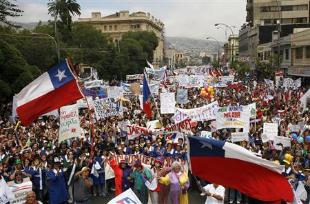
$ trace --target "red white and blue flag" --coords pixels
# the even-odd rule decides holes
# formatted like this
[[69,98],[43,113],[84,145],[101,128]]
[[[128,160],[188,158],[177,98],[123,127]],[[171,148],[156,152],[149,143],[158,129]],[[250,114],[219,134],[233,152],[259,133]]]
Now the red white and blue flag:
[[293,202],[293,194],[292,189],[287,179],[283,176],[281,174],[283,167],[272,162],[261,158],[255,155],[251,152],[240,146],[230,143],[209,138],[193,137],[189,137],[189,151],[190,165],[193,175],[197,176],[202,179],[231,188],[236,189],[245,194],[253,198],[266,202],[278,202],[280,201]]
[[143,110],[146,115],[149,119],[152,117],[151,102],[150,100],[151,94],[147,81],[146,76],[144,73],[143,84]]
[[75,77],[69,67],[68,61],[64,59],[64,61],[56,65],[40,76],[25,87],[18,93],[16,97],[17,107],[16,111],[21,121],[24,125],[29,125],[36,119],[40,116],[44,114],[64,106],[75,102],[79,99],[83,98],[83,95],[79,88]]

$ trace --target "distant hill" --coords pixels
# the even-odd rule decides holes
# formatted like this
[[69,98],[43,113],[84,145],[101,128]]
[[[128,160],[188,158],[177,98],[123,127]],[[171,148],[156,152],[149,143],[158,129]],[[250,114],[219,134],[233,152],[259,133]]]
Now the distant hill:
[[[197,57],[198,56],[200,52],[213,53],[217,53],[218,51],[218,44],[216,41],[208,40],[198,39],[183,37],[166,37],[167,48],[168,47],[172,47],[184,53],[193,57]],[[219,42],[221,49],[220,49],[221,51],[224,44],[223,42]]]

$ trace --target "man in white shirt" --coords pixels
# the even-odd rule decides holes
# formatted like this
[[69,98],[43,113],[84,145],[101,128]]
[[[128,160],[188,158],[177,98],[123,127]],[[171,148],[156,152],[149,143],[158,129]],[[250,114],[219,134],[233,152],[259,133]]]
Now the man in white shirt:
[[207,198],[205,204],[224,204],[225,190],[226,189],[222,186],[217,184],[209,184],[204,187],[203,188],[203,194],[201,195],[207,195]]

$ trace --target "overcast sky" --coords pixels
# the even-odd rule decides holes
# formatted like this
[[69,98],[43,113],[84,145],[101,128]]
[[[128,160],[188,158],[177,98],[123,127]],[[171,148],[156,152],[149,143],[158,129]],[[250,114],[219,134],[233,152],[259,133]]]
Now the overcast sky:
[[[230,31],[223,29],[218,29],[213,25],[216,23],[224,23],[236,27],[233,32],[237,33],[241,25],[245,22],[246,12],[246,0],[76,0],[81,6],[81,17],[89,17],[92,11],[100,11],[104,15],[108,15],[116,12],[120,10],[129,10],[130,12],[141,11],[149,12],[165,24],[165,31],[167,36],[175,36],[205,39],[206,36],[211,36],[216,38],[221,41],[225,41]],[[47,6],[48,0],[17,0],[17,3],[24,12],[22,17],[17,18],[16,21],[23,22],[36,22],[40,20],[45,21],[51,19],[47,11]]]

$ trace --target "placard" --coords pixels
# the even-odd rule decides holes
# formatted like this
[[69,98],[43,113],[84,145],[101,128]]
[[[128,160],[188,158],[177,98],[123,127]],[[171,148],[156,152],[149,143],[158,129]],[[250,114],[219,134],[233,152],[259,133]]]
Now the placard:
[[123,98],[123,91],[124,93],[123,87],[114,86],[111,86],[107,87],[107,94],[108,98],[117,99],[121,98],[122,96]]
[[188,99],[188,90],[186,89],[177,89],[177,103],[181,104],[185,104],[189,102]]
[[98,99],[93,101],[95,111],[96,119],[98,120],[113,116],[119,116],[123,115],[123,108],[121,102],[122,101],[116,101],[113,99]]
[[171,114],[175,113],[175,102],[176,104],[175,97],[175,93],[169,92],[167,93],[160,93],[160,110],[161,114]]
[[[287,137],[280,136],[276,136],[274,137],[274,141],[273,143],[275,147],[275,149],[280,150],[282,150],[285,146],[286,147],[291,147],[291,139]],[[278,144],[282,144],[283,146],[283,148],[282,147],[282,146]]]
[[228,106],[226,107],[222,107],[218,109],[218,112],[216,116],[217,128],[217,129],[230,128],[242,128],[245,130],[242,132],[248,132],[249,128],[250,120],[250,111],[248,107],[246,106]]
[[276,135],[277,137],[278,135],[278,124],[276,123],[264,123],[263,126],[263,131],[262,140],[263,142],[267,142],[267,141],[271,140],[273,141]]
[[79,138],[81,135],[81,131],[79,117],[78,108],[77,104],[73,104],[75,105],[71,105],[65,106],[60,108],[60,122],[59,133],[59,137],[58,141],[59,143],[65,140],[76,137]]
[[24,179],[24,182],[20,184],[17,184],[13,182],[8,182],[8,185],[12,191],[15,197],[15,199],[9,203],[14,204],[23,204],[25,203],[27,194],[32,191],[32,182],[28,179]]
[[247,132],[235,132],[231,133],[231,140],[234,144],[234,142],[249,141],[249,137]]

